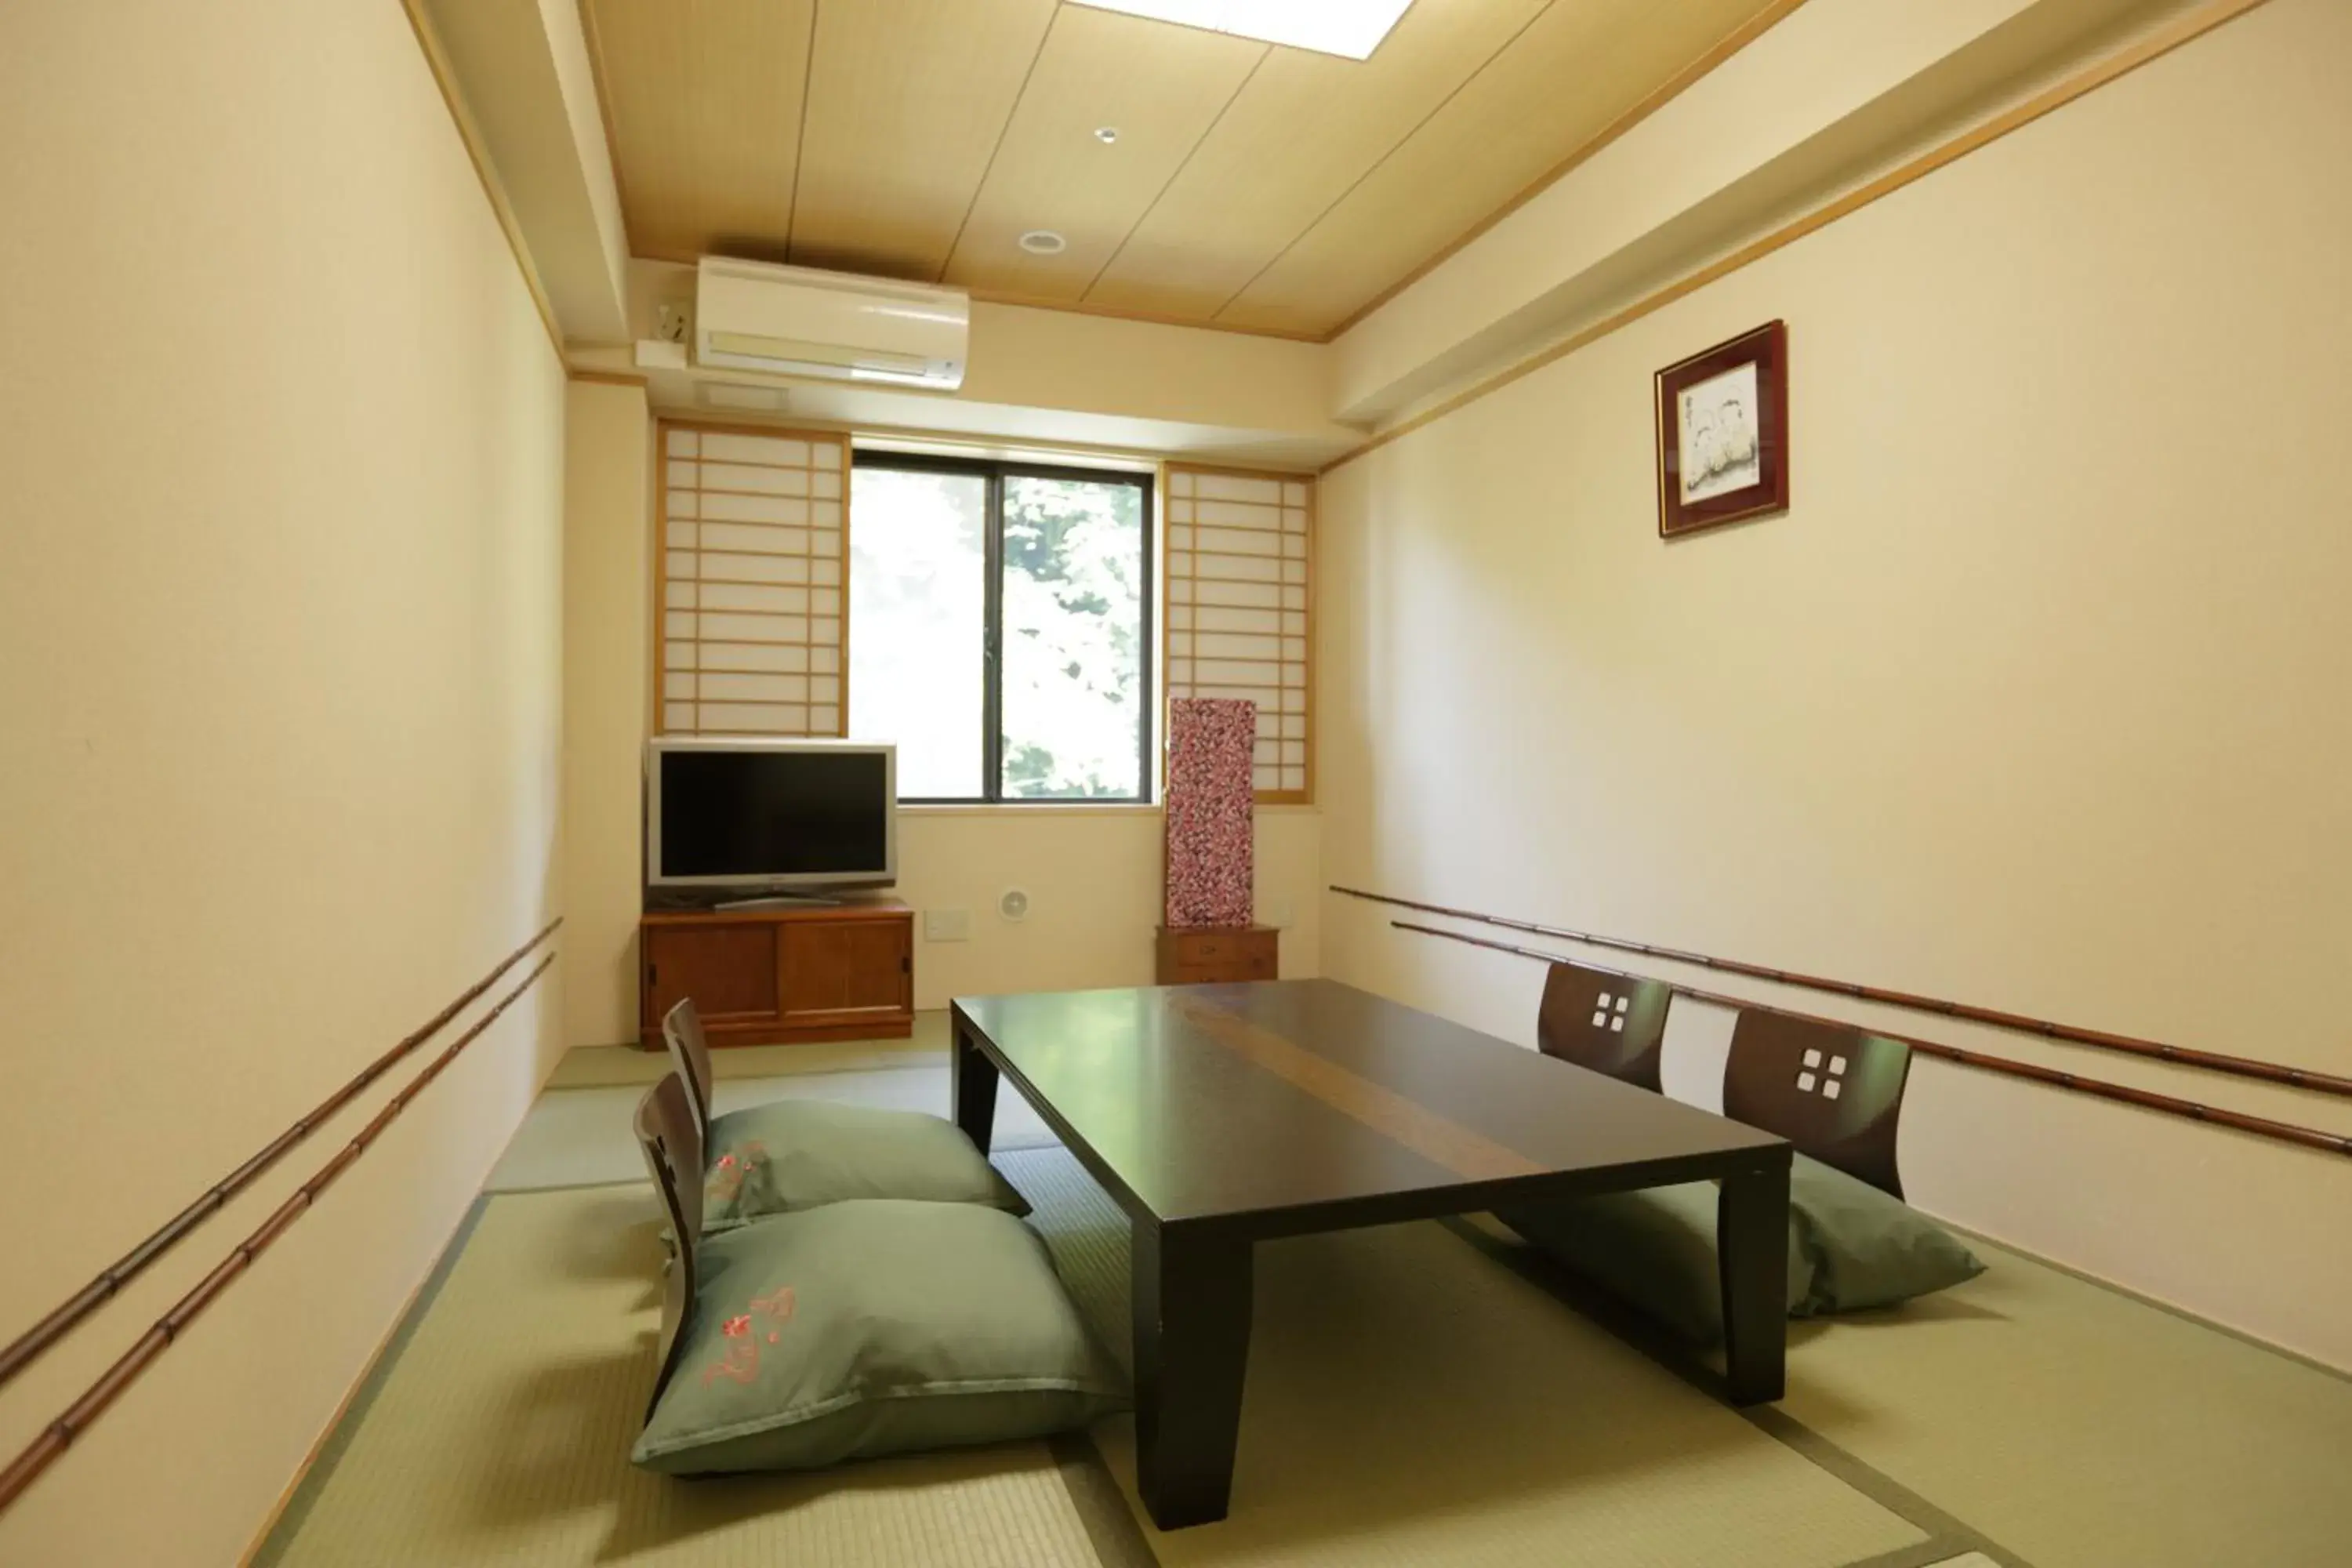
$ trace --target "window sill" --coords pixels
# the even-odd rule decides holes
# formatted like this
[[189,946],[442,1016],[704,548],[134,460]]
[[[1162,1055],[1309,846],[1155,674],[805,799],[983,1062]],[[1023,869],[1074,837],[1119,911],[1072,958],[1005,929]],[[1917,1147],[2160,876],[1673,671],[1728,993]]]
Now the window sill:
[[[1094,817],[1162,816],[1165,804],[1052,802],[1026,804],[990,803],[902,803],[898,809],[901,816],[925,818],[973,816],[980,817],[1080,816]],[[1257,805],[1255,809],[1259,816],[1319,815],[1319,807],[1312,803],[1299,804]]]
[[1160,803],[1140,804],[1130,802],[1088,803],[1081,802],[1040,802],[1023,804],[1001,803],[902,803],[898,809],[902,816],[925,817],[984,816],[1013,816],[1017,817],[1070,816],[1160,816],[1163,808]]

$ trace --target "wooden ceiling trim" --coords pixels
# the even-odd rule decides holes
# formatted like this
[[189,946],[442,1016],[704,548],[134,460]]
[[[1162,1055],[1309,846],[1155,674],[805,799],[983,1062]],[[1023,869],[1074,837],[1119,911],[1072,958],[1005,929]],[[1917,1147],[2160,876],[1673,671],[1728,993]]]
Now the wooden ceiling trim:
[[1771,0],[1739,26],[1593,136],[1565,155],[1504,203],[1371,297],[1318,336],[1318,342],[1333,342],[1670,102],[1804,4],[1806,0]]

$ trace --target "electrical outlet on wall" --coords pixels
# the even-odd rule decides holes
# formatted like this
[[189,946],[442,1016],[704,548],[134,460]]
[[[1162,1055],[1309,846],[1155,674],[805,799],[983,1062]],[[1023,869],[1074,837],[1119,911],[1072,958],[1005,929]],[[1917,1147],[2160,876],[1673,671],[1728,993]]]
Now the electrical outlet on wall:
[[970,939],[970,918],[968,910],[961,909],[926,910],[923,916],[925,940],[930,942],[962,942]]

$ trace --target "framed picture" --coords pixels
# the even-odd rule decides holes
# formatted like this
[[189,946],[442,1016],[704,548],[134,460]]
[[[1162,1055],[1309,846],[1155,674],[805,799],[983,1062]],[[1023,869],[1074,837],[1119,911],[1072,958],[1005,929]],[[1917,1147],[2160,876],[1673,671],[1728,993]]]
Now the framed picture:
[[1657,372],[1655,382],[1661,538],[1667,538],[1786,510],[1789,504],[1788,402],[1785,323],[1776,321]]

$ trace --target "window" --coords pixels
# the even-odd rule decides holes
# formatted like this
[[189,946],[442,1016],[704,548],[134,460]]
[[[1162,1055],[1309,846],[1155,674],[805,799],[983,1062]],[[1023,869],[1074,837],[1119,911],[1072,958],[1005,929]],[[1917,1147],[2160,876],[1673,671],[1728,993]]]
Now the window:
[[834,434],[703,427],[665,424],[662,430],[660,730],[664,732],[835,736],[842,732],[843,470],[849,458],[846,440]]
[[1167,468],[1167,682],[1169,698],[1244,699],[1255,703],[1255,787],[1260,804],[1301,804],[1313,798],[1313,711],[1310,651],[1312,482],[1297,477],[1170,464]]
[[1154,774],[1151,715],[1151,484],[1143,475],[859,452],[853,462],[850,586],[850,734],[898,743],[900,797],[933,801],[1146,800]]

